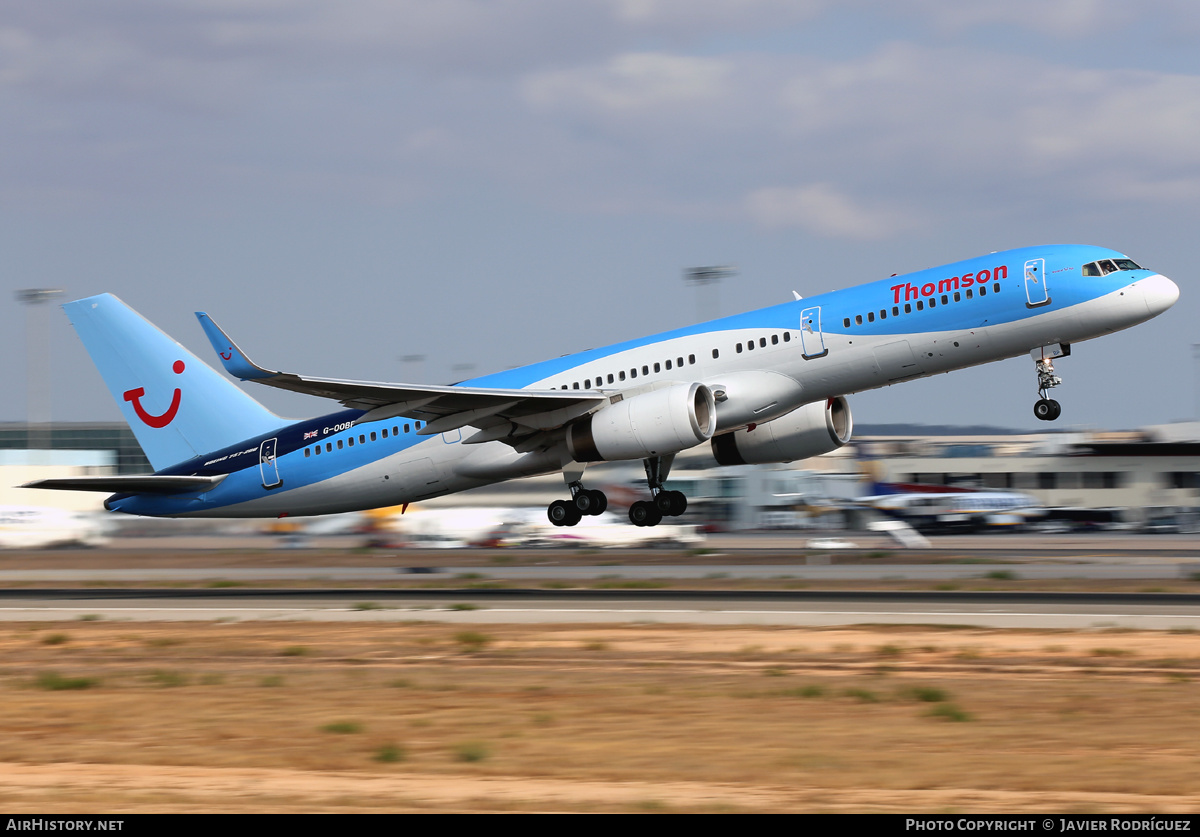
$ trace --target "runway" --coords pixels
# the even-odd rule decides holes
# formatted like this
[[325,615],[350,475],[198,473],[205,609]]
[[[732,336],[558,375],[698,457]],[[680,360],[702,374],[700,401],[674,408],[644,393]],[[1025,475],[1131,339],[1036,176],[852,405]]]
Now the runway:
[[379,590],[140,590],[21,590],[0,592],[0,621],[66,621],[82,619],[145,621],[430,621],[469,624],[607,623],[727,625],[828,626],[863,624],[908,624],[1037,629],[1123,629],[1200,631],[1200,594],[866,593],[791,592],[754,594],[729,591],[641,591],[449,590],[427,591]]
[[[436,621],[456,623],[655,623],[725,625],[831,626],[870,623],[980,626],[990,628],[1200,630],[1200,553],[1195,536],[1073,536],[1050,538],[1021,535],[942,538],[926,553],[871,549],[807,550],[804,538],[793,533],[716,537],[705,550],[429,549],[361,550],[330,544],[308,549],[245,546],[197,549],[192,538],[129,540],[108,550],[0,553],[0,621],[56,621],[80,619],[190,621],[299,620],[328,621]],[[1043,580],[1051,590],[1068,587],[1077,579],[1082,589],[1127,591],[1085,594],[1036,592]],[[1012,584],[1009,592],[977,591]],[[661,589],[669,586],[699,587],[703,590]],[[905,581],[924,590],[904,592]],[[1176,593],[1135,592],[1169,588]]]
[[317,580],[368,582],[387,582],[417,575],[432,582],[465,577],[520,583],[533,580],[702,579],[756,579],[825,581],[967,580],[986,579],[1000,572],[1004,577],[1025,579],[1158,580],[1190,579],[1200,573],[1200,563],[1087,563],[802,564],[621,564],[506,566],[483,567],[470,565],[437,567],[420,564],[386,567],[325,566],[295,567],[48,568],[0,570],[0,584],[32,582],[58,584],[73,582],[129,583],[136,582],[275,582]]

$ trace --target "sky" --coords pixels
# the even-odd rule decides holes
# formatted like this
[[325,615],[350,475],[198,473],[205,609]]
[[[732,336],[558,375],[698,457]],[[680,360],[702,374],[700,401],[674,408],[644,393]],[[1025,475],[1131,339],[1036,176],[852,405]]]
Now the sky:
[[[1197,410],[1196,328],[1200,291],[1189,250],[1200,227],[1200,5],[1191,0],[645,0],[346,0],[108,0],[0,1],[0,352],[0,422],[27,417],[28,315],[44,314],[51,416],[60,421],[116,421],[121,415],[59,309],[32,312],[14,299],[17,288],[58,288],[65,300],[111,291],[206,360],[212,355],[192,312],[206,310],[258,363],[298,373],[365,380],[443,383],[689,324],[711,311],[730,314],[1017,246],[1074,242],[1112,247],[1179,283],[1181,302],[1150,324],[1081,345],[1058,365],[1063,416],[1053,428],[1121,429],[1193,418]],[[1037,384],[1031,359],[1019,358],[851,397],[856,423],[906,422],[1050,429],[1032,416]],[[331,402],[244,385],[273,410],[296,417],[332,411]],[[736,269],[707,300],[682,279],[687,267],[728,264]]]

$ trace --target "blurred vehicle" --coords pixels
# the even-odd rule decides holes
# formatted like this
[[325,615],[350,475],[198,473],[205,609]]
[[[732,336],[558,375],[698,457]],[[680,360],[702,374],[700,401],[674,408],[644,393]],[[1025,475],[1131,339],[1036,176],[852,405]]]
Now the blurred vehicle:
[[807,540],[805,546],[809,549],[847,549],[858,548],[858,544],[844,539],[836,538],[816,538]]
[[49,507],[0,505],[0,548],[43,548],[59,546],[73,546],[94,547],[103,546],[109,542],[106,523],[100,515]]

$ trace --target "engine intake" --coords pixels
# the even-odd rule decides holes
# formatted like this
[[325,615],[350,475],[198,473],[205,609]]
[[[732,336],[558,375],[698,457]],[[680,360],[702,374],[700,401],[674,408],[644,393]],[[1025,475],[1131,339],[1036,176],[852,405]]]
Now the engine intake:
[[826,453],[841,447],[850,440],[853,429],[852,415],[846,399],[840,396],[826,401],[807,404],[785,415],[754,427],[749,432],[737,431],[713,437],[711,443],[713,454],[719,465],[763,464],[795,461]]
[[709,440],[715,431],[716,415],[714,396],[707,386],[699,383],[685,384],[681,383],[623,398],[585,417],[567,428],[567,446],[576,461],[583,462],[635,459],[676,453]]

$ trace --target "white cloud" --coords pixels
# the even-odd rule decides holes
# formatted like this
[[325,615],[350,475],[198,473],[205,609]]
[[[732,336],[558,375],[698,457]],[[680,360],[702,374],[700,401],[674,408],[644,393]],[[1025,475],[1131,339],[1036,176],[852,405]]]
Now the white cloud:
[[757,222],[769,228],[797,227],[820,236],[868,240],[888,238],[914,228],[918,224],[912,214],[896,208],[863,206],[827,182],[799,187],[772,187],[755,190],[746,197],[746,209]]
[[731,92],[728,83],[733,64],[728,60],[656,53],[628,53],[614,57],[603,65],[545,72],[532,75],[522,82],[521,90],[527,102],[540,108],[560,108],[570,111],[598,111],[606,113],[622,113],[680,107],[704,107],[728,96]]

